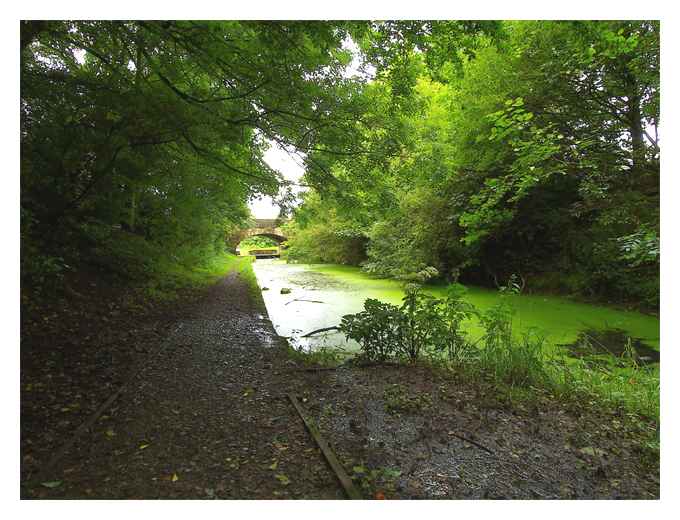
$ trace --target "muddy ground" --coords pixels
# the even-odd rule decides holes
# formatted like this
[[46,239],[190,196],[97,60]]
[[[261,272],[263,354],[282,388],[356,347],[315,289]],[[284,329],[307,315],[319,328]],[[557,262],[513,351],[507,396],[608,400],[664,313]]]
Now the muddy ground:
[[[344,365],[334,370],[317,370],[291,357],[269,323],[260,301],[252,297],[246,284],[233,274],[199,295],[188,295],[175,304],[146,307],[130,295],[94,277],[81,277],[64,297],[46,308],[22,302],[21,432],[21,498],[343,499],[344,493],[285,394],[294,393],[366,498],[500,499],[659,498],[658,462],[643,459],[638,440],[653,424],[630,420],[624,413],[598,411],[596,403],[568,407],[544,395],[531,405],[511,404],[482,383],[463,382],[450,373],[418,367]],[[120,385],[127,385],[118,398],[51,468],[46,466],[77,429]]]

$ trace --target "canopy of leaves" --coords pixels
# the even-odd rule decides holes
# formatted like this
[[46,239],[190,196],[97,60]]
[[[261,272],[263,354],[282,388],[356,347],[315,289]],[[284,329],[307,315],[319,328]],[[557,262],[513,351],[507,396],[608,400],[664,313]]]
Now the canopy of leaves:
[[[423,272],[482,284],[503,283],[513,272],[530,281],[528,287],[656,304],[658,300],[659,182],[659,22],[649,21],[484,21],[257,22],[253,21],[22,21],[21,116],[21,204],[24,274],[54,268],[54,259],[74,257],[86,250],[124,249],[127,257],[140,259],[160,250],[190,262],[223,242],[248,220],[247,201],[265,193],[288,201],[290,184],[264,162],[263,153],[272,142],[300,158],[306,166],[304,184],[311,188],[289,227],[289,259],[357,263],[380,275],[417,280]],[[374,67],[373,77],[347,74],[352,40],[360,48],[363,65]]]
[[[312,173],[306,178],[318,191],[324,203],[300,209],[298,238],[304,235],[304,226],[333,207],[342,225],[356,228],[369,237],[365,267],[373,273],[407,278],[427,266],[435,267],[442,277],[484,284],[503,283],[514,272],[529,280],[529,288],[636,301],[653,307],[658,301],[659,165],[659,23],[646,21],[567,22],[519,21],[480,27],[467,34],[459,24],[435,23],[426,26],[377,23],[364,50],[375,60],[379,72],[375,81],[362,91],[370,109],[357,124],[364,156],[337,157],[327,164],[335,182],[318,183]],[[450,42],[458,51],[441,53],[443,42]]]
[[343,49],[349,25],[342,23],[305,22],[159,21],[22,22],[21,115],[21,168],[22,245],[35,254],[80,254],[87,244],[120,243],[122,233],[131,233],[145,241],[160,244],[175,255],[195,257],[248,219],[247,200],[256,194],[276,195],[286,183],[263,160],[263,153],[272,141],[300,155],[314,149],[324,133],[326,142],[350,139],[362,103],[355,102],[363,81],[343,77],[351,53]]

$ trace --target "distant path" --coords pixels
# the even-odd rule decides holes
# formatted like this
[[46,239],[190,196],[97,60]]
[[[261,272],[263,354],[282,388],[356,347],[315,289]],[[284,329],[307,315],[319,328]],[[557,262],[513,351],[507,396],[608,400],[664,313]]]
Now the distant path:
[[62,482],[55,489],[37,485],[24,490],[25,497],[58,498],[283,498],[342,498],[342,492],[285,396],[286,392],[297,390],[295,381],[285,382],[286,356],[271,325],[252,298],[245,283],[233,273],[211,289],[204,299],[167,331],[162,351],[127,389],[89,433],[84,434],[46,479]]

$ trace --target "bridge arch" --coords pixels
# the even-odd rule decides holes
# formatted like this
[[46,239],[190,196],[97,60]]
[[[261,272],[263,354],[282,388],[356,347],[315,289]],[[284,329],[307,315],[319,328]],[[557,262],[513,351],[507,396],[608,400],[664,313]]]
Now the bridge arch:
[[286,241],[287,237],[282,234],[265,231],[261,231],[254,229],[256,230],[249,230],[241,236],[240,241],[242,241],[248,238],[256,236],[263,236],[274,240],[280,244]]
[[[242,230],[230,239],[233,248],[238,252],[240,243],[250,237],[261,236],[269,238],[278,243],[277,251],[274,255],[263,250],[261,254],[265,257],[272,256],[278,256],[281,245],[288,238],[280,225],[281,221],[277,219],[253,219],[251,227]],[[252,254],[259,257],[260,255],[253,250]]]
[[244,230],[240,239],[241,240],[254,236],[264,236],[271,238],[279,243],[286,241],[287,237],[281,227],[279,219],[254,219],[251,227]]

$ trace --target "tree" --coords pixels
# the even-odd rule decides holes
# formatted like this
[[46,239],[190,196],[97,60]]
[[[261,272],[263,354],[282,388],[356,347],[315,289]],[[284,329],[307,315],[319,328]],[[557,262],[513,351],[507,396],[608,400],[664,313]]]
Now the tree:
[[227,229],[248,219],[246,201],[255,194],[276,194],[283,180],[263,162],[262,154],[272,140],[301,154],[314,148],[321,129],[340,138],[354,123],[353,95],[361,81],[341,77],[350,56],[341,46],[348,33],[344,23],[300,22],[233,22],[71,21],[22,23],[21,144],[22,177],[22,236],[45,250],[81,249],[76,235],[85,235],[96,244],[116,226],[170,248],[200,249],[224,235]]
[[[643,301],[652,307],[658,299],[658,181],[658,23],[642,21],[610,22],[503,22],[494,33],[480,31],[470,39],[471,49],[437,55],[435,40],[460,41],[458,27],[432,22],[421,34],[415,25],[384,24],[388,31],[364,48],[376,54],[377,80],[362,91],[369,105],[358,129],[364,156],[326,158],[335,181],[320,184],[308,178],[326,204],[337,209],[339,219],[351,215],[369,238],[367,268],[376,273],[407,278],[428,265],[437,269],[442,277],[485,284],[504,283],[513,273],[530,280],[528,287]],[[429,46],[407,45],[416,36],[428,39]]]

